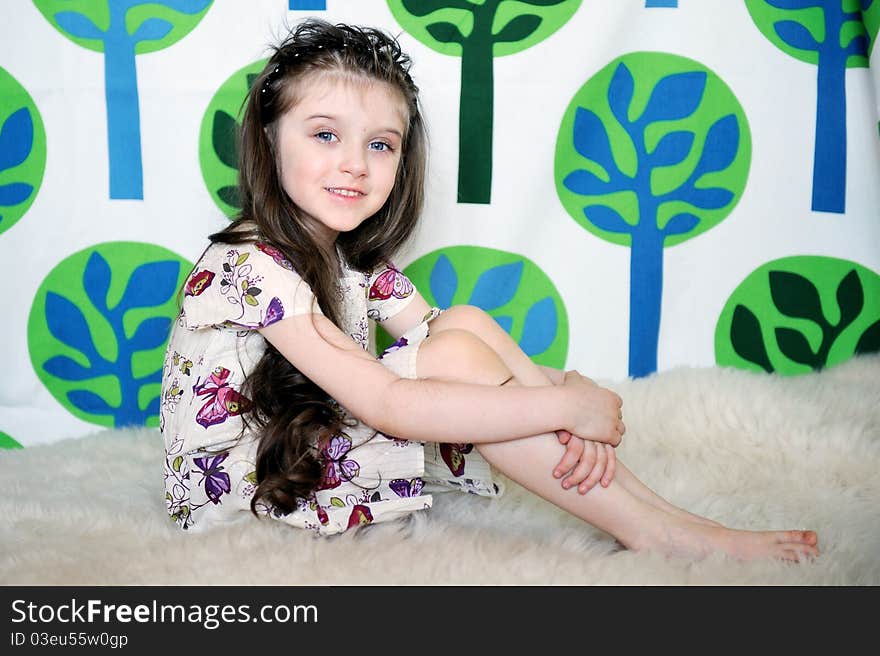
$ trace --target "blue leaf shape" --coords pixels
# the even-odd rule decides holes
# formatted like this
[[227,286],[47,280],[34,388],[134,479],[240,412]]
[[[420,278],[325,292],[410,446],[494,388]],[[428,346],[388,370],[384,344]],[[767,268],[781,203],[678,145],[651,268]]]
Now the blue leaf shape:
[[150,374],[138,379],[135,381],[142,385],[150,383],[160,383],[162,378],[162,369],[160,368]]
[[83,283],[84,289],[89,299],[95,308],[106,314],[107,310],[107,300],[112,274],[110,267],[105,258],[95,251],[90,256],[86,265],[83,276]]
[[143,321],[138,327],[134,334],[129,341],[130,348],[134,351],[143,351],[156,348],[164,344],[168,337],[171,324],[171,320],[166,317],[152,317]]
[[608,101],[612,112],[622,126],[626,126],[630,124],[628,116],[628,111],[633,97],[635,84],[632,74],[626,65],[622,63],[616,69],[608,88]]
[[178,277],[180,269],[180,263],[172,261],[158,261],[143,264],[136,268],[131,275],[122,298],[116,310],[122,312],[138,307],[152,307],[161,305],[168,301],[176,291]]
[[795,21],[787,20],[785,21],[779,21],[774,24],[774,29],[779,37],[788,45],[797,49],[809,51],[817,51],[820,45],[817,41],[805,26]]
[[46,361],[43,365],[43,369],[48,373],[64,380],[79,381],[93,378],[97,375],[92,368],[88,368],[83,366],[74,360],[66,356],[55,356]]
[[102,415],[113,414],[115,409],[110,406],[105,400],[92,392],[85,390],[72,390],[67,393],[67,397],[70,402],[81,411],[91,414]]
[[0,171],[14,167],[24,162],[32,150],[34,129],[30,112],[26,107],[22,107],[8,117],[0,130]]
[[654,166],[669,166],[677,164],[681,162],[687,157],[691,150],[695,137],[694,133],[689,131],[674,131],[663,136],[658,144],[652,154],[652,162]]
[[672,217],[667,223],[662,232],[665,235],[676,235],[688,233],[698,225],[700,221],[699,217],[689,213],[681,213]]
[[702,154],[694,174],[695,181],[704,174],[724,170],[733,162],[740,145],[740,132],[736,116],[731,114],[721,118],[712,125],[707,132]]
[[449,258],[445,255],[441,254],[434,266],[430,275],[429,286],[433,297],[439,308],[444,309],[451,307],[453,299],[458,287],[458,276]]
[[7,185],[0,185],[0,206],[14,206],[24,201],[31,195],[33,188],[31,185],[23,183],[12,183]]
[[512,328],[513,321],[512,317],[508,316],[498,316],[494,317],[495,321],[499,324],[502,329],[509,334]]
[[584,157],[602,166],[605,171],[610,172],[618,169],[614,159],[607,130],[599,117],[593,112],[587,109],[578,107],[576,111],[573,132],[573,144],[577,152]]
[[601,230],[613,233],[631,233],[634,227],[627,223],[619,213],[612,208],[605,205],[592,205],[584,208],[583,212],[590,223]]
[[713,188],[701,189],[690,187],[691,188],[681,189],[674,194],[674,198],[691,204],[696,207],[703,209],[719,209],[725,206],[732,201],[734,194],[730,191],[726,189],[717,187]]
[[156,396],[149,402],[144,412],[147,416],[151,416],[158,415],[160,411],[160,397]]
[[90,330],[84,316],[77,306],[65,297],[51,291],[47,293],[45,304],[45,313],[48,329],[53,336],[66,345],[78,350],[87,356],[89,360],[94,362],[95,349]]
[[88,18],[84,15],[77,12],[65,11],[56,13],[54,17],[59,26],[70,35],[77,38],[103,40],[105,32],[101,30]]
[[547,297],[533,304],[529,309],[526,316],[522,336],[519,342],[521,349],[529,356],[537,355],[547,350],[556,338],[558,324],[556,308],[552,298]]
[[599,195],[609,193],[616,190],[616,186],[612,186],[609,182],[602,180],[593,173],[583,169],[578,169],[569,174],[564,178],[563,183],[564,187],[573,192],[582,195]]
[[512,300],[519,286],[524,268],[524,261],[519,261],[494,267],[483,272],[479,277],[469,300],[469,304],[474,305],[486,311],[490,311],[504,305]]
[[144,41],[157,40],[164,38],[173,28],[173,24],[165,20],[153,17],[143,21],[132,36],[132,42],[137,43]]
[[704,94],[707,77],[706,73],[702,71],[695,71],[668,75],[657,82],[640,121],[647,124],[660,121],[680,120],[693,114],[699,106]]

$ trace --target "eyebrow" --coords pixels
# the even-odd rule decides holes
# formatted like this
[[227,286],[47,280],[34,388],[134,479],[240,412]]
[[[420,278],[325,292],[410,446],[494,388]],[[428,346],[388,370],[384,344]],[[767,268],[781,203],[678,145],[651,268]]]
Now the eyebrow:
[[[326,114],[315,114],[307,117],[305,120],[308,121],[315,119],[324,119],[334,121],[338,120],[338,117]],[[386,132],[391,133],[402,139],[402,133],[398,129],[391,127],[387,127],[379,130],[381,132]]]

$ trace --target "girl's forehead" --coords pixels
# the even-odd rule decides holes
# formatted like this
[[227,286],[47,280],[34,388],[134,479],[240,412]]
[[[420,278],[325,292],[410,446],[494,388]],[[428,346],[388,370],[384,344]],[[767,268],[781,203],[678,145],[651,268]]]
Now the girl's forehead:
[[368,77],[337,72],[319,72],[307,75],[299,80],[296,86],[292,109],[297,107],[313,109],[319,107],[334,109],[350,109],[353,103],[357,103],[362,108],[375,113],[388,113],[396,115],[405,127],[408,122],[407,104],[401,92],[390,84],[384,81]]

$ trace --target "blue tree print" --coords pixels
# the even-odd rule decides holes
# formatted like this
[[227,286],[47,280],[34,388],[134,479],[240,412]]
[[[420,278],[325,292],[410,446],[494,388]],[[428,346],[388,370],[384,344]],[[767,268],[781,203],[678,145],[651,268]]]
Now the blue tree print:
[[817,96],[812,195],[811,207],[814,211],[844,213],[847,163],[846,90],[846,71],[848,67],[866,67],[871,38],[864,25],[864,15],[877,0],[746,0],[746,5],[759,29],[778,47],[791,56],[817,65]]
[[289,0],[289,10],[326,10],[326,0]]
[[67,408],[84,419],[109,426],[144,425],[157,420],[164,349],[176,311],[176,292],[189,269],[187,262],[158,247],[145,244],[117,243],[90,249],[65,260],[49,276],[35,298],[31,313],[28,340],[34,369],[52,394]]
[[[512,253],[473,246],[456,246],[429,253],[407,267],[405,271],[418,289],[422,290],[429,303],[443,309],[462,304],[473,305],[486,311],[520,346],[524,352],[540,364],[557,367],[564,367],[568,340],[567,318],[562,300],[549,278],[531,260]],[[380,333],[377,337],[377,345],[380,351],[394,341],[388,336]]]
[[[81,45],[104,52],[105,90],[111,199],[143,199],[143,180],[136,54],[166,47],[181,38],[196,25],[213,0],[95,0],[89,4],[64,2],[60,0],[34,0],[38,8],[58,30]],[[73,11],[74,4],[80,11]]]
[[[742,109],[722,81],[695,62],[660,53],[635,53],[609,65],[580,90],[565,115],[557,144],[556,167],[557,190],[567,210],[580,224],[604,239],[630,247],[630,296],[629,375],[640,378],[656,371],[663,283],[663,248],[691,238],[723,220],[732,209],[745,184],[751,145]],[[633,75],[633,70],[642,71],[639,81]],[[656,82],[644,71],[654,71]]]

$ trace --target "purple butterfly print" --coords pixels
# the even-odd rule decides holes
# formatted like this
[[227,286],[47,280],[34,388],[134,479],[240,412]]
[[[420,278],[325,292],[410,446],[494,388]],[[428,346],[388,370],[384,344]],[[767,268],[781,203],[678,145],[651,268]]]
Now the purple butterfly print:
[[206,494],[211,502],[219,505],[222,494],[229,493],[231,489],[230,477],[223,469],[221,463],[228,457],[229,453],[223,453],[213,457],[198,457],[193,459],[195,466],[201,471],[203,478],[199,483],[204,482]]
[[423,480],[420,478],[415,478],[410,480],[404,479],[394,479],[389,482],[389,487],[400,497],[415,497],[420,496],[423,486]]
[[324,462],[324,476],[316,489],[320,490],[337,488],[343,481],[349,481],[359,474],[360,464],[345,456],[352,447],[351,439],[343,435],[335,435],[323,449],[321,454]]
[[266,312],[264,319],[262,323],[262,327],[267,327],[284,318],[284,311],[282,303],[278,297],[273,297],[268,306]]

